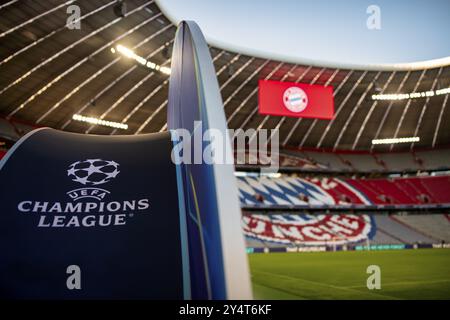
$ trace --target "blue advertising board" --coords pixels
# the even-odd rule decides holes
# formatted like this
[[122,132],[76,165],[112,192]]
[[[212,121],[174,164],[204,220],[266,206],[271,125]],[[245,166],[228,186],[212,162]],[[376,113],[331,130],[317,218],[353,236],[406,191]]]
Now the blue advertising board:
[[[175,165],[170,161],[171,141],[168,133],[133,136],[97,136],[68,133],[50,129],[39,129],[20,141],[1,162],[0,173],[1,188],[0,197],[0,298],[53,299],[183,299],[183,265]],[[80,286],[72,288],[68,282],[73,269],[78,269]]]

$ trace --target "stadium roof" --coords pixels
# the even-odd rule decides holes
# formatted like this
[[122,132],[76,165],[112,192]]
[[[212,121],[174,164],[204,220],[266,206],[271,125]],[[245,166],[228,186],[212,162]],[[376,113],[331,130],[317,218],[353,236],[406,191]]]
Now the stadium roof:
[[[33,124],[82,133],[105,134],[133,134],[166,130],[166,115],[168,75],[163,72],[150,70],[133,60],[112,52],[111,48],[119,44],[133,49],[136,54],[160,66],[170,67],[171,45],[176,28],[159,9],[154,1],[127,0],[127,14],[122,19],[114,12],[115,0],[84,1],[59,1],[60,5],[45,1],[32,1],[24,2],[13,0],[0,5],[0,116]],[[448,94],[395,101],[386,100],[374,101],[371,94],[420,92],[450,87],[450,66],[424,70],[404,71],[352,70],[298,64],[269,60],[211,47],[211,53],[215,65],[230,128],[280,129],[280,143],[291,146],[365,150],[389,150],[389,145],[372,145],[371,139],[419,136],[420,142],[396,145],[395,150],[408,150],[411,146],[428,148],[450,144]],[[332,85],[335,92],[336,117],[333,121],[287,118],[258,115],[257,86],[258,79],[270,79]],[[105,127],[72,120],[74,113],[116,122],[126,122],[128,130]],[[72,30],[65,27],[68,15],[65,10],[70,3],[81,6],[81,28]]]
[[450,10],[450,3],[446,0],[419,1],[403,0],[377,0],[376,5],[361,1],[285,0],[281,2],[270,0],[249,1],[235,0],[220,1],[202,0],[182,1],[178,0],[155,0],[164,15],[176,25],[182,20],[196,20],[210,45],[253,56],[294,63],[335,68],[373,70],[414,70],[439,67],[450,64],[450,42],[444,41],[450,29],[450,21],[447,14]]

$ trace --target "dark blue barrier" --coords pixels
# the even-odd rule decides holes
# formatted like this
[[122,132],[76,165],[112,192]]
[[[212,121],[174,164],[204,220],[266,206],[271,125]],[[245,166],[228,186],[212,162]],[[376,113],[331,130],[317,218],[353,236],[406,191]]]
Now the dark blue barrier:
[[[1,212],[0,217],[0,296],[12,298],[66,299],[75,298],[100,298],[105,299],[140,298],[183,299],[183,268],[182,253],[175,167],[170,160],[171,141],[168,133],[134,136],[119,136],[111,137],[74,134],[48,129],[42,129],[21,140],[2,162],[0,177],[2,184],[0,195]],[[69,288],[66,282],[70,276],[70,269],[79,268],[82,288]],[[141,152],[141,150],[158,150],[158,152]]]

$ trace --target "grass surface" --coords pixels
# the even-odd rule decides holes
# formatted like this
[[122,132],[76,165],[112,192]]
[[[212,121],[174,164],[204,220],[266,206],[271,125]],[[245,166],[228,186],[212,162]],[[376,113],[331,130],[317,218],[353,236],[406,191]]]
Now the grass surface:
[[[450,299],[450,249],[421,249],[421,250],[377,251],[358,251],[307,253],[286,253],[250,254],[249,258],[255,299]],[[381,269],[381,290],[369,290],[366,285],[367,278],[371,276],[365,272],[369,265],[378,265]]]

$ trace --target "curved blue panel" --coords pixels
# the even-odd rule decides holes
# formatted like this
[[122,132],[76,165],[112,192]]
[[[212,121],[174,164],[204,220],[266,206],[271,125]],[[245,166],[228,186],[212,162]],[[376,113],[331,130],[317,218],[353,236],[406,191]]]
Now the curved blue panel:
[[[184,195],[190,259],[190,268],[192,299],[214,299],[251,298],[249,277],[243,237],[240,225],[240,211],[238,202],[236,181],[234,177],[232,164],[207,164],[203,162],[199,164],[182,163],[178,167]],[[172,58],[168,110],[168,127],[172,132],[173,139],[178,141],[174,130],[186,129],[191,136],[202,136],[209,129],[217,129],[222,133],[229,145],[224,112],[218,84],[208,47],[198,26],[192,22],[181,22],[178,28]],[[195,153],[194,147],[201,145],[202,152],[209,143],[200,138],[199,144],[191,143],[191,156]],[[195,126],[194,121],[201,121],[201,125]]]

